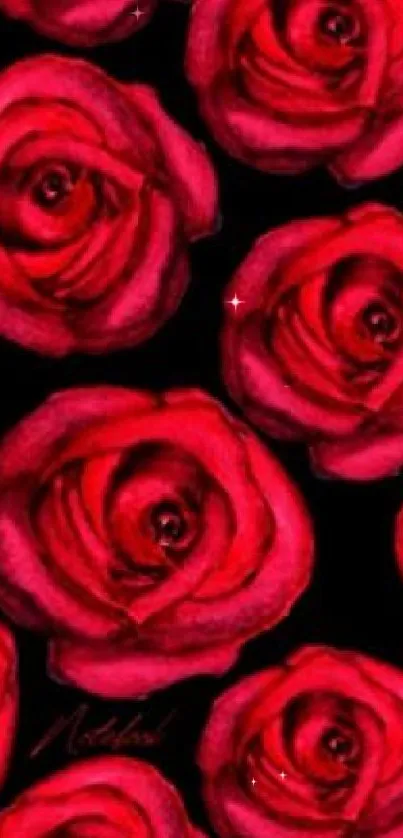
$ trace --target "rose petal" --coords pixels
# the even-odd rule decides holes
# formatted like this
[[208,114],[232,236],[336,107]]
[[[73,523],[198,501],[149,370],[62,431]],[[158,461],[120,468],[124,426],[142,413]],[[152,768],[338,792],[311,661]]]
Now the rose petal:
[[141,0],[140,8],[143,14],[138,17],[133,14],[133,0],[65,0],[53,0],[51,8],[46,0],[1,0],[0,7],[11,16],[26,21],[38,31],[51,38],[76,47],[93,47],[99,44],[117,41],[129,36],[147,23],[156,7],[158,0]]
[[[43,780],[21,795],[9,809],[4,810],[0,818],[0,835],[5,838],[28,832],[35,838],[72,825],[81,832],[81,823],[94,827],[101,838],[117,838],[124,835],[135,838],[150,838],[154,835],[164,838],[203,838],[203,834],[191,826],[178,793],[156,769],[144,762],[123,757],[101,757],[80,762]],[[99,820],[99,832],[96,825]]]

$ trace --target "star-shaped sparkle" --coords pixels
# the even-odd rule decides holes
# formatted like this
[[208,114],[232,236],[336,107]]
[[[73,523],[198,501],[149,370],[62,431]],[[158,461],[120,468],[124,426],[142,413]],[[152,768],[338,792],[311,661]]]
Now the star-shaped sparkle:
[[138,4],[136,8],[133,12],[130,13],[131,15],[136,17],[137,23],[141,17],[146,13],[139,8]]
[[235,311],[236,312],[239,306],[244,303],[244,301],[239,299],[236,293],[232,299],[233,300],[226,301],[229,303],[228,304],[232,305]]
[[281,779],[284,780],[286,779],[287,775],[283,770],[279,775]]
[[255,778],[254,777],[251,781],[251,783],[254,787],[255,786],[257,782]]

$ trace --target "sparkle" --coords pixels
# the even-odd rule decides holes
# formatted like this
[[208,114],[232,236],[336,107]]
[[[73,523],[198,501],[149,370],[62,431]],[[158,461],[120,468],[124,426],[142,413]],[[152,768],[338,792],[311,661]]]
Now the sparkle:
[[283,770],[279,775],[281,779],[284,780],[286,779],[287,775]]
[[251,781],[251,783],[254,787],[255,786],[257,782],[255,778],[254,777]]
[[229,304],[233,306],[235,311],[237,311],[238,306],[244,303],[244,301],[239,299],[236,293],[232,299],[232,300],[227,301],[228,303]]
[[130,13],[131,15],[136,17],[137,23],[141,17],[146,13],[139,8],[138,4],[136,8],[133,12]]

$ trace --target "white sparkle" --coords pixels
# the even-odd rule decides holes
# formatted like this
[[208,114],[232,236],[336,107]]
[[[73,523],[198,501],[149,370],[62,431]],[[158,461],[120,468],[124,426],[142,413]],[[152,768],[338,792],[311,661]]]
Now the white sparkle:
[[235,311],[237,311],[238,306],[244,303],[244,301],[239,299],[236,293],[232,299],[232,300],[227,301],[228,303],[229,304],[233,306]]
[[139,7],[138,5],[134,11],[130,13],[133,16],[135,16],[137,21],[145,14]]
[[287,774],[283,771],[282,771],[279,776],[280,776],[282,780],[285,780],[287,776]]
[[253,778],[251,782],[253,786],[255,786],[257,782],[255,778]]

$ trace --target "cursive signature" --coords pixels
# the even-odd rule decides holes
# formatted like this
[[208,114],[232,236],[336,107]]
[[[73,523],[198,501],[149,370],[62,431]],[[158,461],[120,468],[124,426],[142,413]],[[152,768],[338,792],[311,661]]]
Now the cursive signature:
[[60,715],[30,751],[29,756],[32,760],[58,740],[64,741],[67,754],[74,756],[99,748],[106,749],[115,753],[138,747],[152,747],[161,743],[166,729],[177,713],[175,709],[153,730],[147,729],[143,726],[147,718],[144,713],[138,713],[127,723],[123,725],[115,715],[100,725],[93,727],[86,727],[90,708],[88,704],[82,703],[70,716]]

